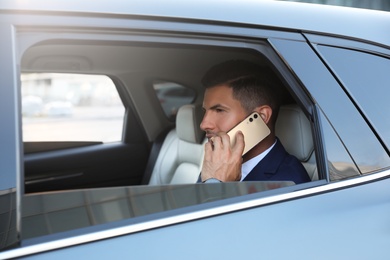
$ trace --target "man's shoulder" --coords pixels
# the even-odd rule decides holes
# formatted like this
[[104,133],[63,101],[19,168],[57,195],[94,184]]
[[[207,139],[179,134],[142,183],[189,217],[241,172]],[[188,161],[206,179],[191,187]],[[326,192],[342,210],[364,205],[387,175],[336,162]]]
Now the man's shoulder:
[[274,150],[273,156],[274,156],[273,160],[279,160],[275,157],[279,157],[280,161],[279,167],[277,168],[276,175],[279,175],[279,178],[285,178],[294,181],[296,184],[310,181],[310,178],[306,170],[302,164],[295,156],[288,153],[285,149],[279,139],[273,150]]
[[294,156],[286,152],[286,156],[279,168],[279,172],[283,175],[287,176],[293,181],[297,184],[300,183],[309,182],[310,178],[306,170],[301,162]]

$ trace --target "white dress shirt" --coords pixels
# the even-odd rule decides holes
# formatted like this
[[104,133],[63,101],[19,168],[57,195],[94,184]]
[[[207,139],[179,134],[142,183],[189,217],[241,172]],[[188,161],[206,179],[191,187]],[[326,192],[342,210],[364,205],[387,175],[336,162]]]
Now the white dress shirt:
[[266,156],[275,145],[277,141],[275,141],[273,145],[263,152],[255,157],[249,160],[242,164],[241,180],[242,182],[245,178],[260,161]]

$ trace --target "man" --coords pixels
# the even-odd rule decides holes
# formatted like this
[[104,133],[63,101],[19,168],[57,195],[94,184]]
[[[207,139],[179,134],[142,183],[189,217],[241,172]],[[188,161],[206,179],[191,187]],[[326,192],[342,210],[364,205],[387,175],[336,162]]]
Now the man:
[[[255,181],[253,180],[292,181],[297,184],[310,181],[308,174],[298,159],[286,152],[280,141],[275,135],[275,125],[280,104],[279,97],[270,77],[260,67],[247,61],[233,60],[222,63],[211,68],[203,77],[202,82],[206,89],[203,104],[205,114],[200,126],[206,133],[208,141],[205,145],[205,155],[201,175],[201,182]],[[236,141],[234,145],[230,146],[230,138],[226,133],[254,111],[258,112],[261,117],[270,129],[271,133],[242,157],[242,153],[245,145],[243,135],[240,131],[235,137]]]

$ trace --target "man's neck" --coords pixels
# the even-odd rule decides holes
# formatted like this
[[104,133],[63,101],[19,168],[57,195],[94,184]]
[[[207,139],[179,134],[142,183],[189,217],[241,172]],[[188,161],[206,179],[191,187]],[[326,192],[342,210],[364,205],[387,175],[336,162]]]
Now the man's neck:
[[275,135],[272,133],[264,139],[249,151],[243,156],[243,162],[245,162],[255,157],[263,152],[273,145],[275,142]]

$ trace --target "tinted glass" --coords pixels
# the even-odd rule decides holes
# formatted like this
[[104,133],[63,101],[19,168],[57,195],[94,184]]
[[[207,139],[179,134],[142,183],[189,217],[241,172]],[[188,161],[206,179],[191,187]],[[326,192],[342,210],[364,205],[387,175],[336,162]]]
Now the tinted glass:
[[[390,159],[387,152],[370,127],[356,108],[354,104],[334,76],[324,64],[322,60],[309,48],[306,43],[280,40],[272,40],[273,44],[283,56],[310,93],[322,110],[351,156],[361,173],[370,173],[390,166]],[[339,56],[333,58],[337,60],[341,60]]]
[[162,108],[164,112],[169,119],[173,121],[175,120],[178,109],[183,105],[192,103],[196,96],[196,92],[192,89],[178,84],[173,82],[161,81],[153,81],[153,87],[158,98],[160,102]]
[[390,108],[389,104],[390,90],[389,86],[390,82],[390,59],[379,56],[357,51],[325,46],[318,46],[319,49],[326,59],[335,73],[341,80],[344,86],[366,116],[375,129],[382,140],[389,149],[390,147]]
[[0,251],[6,247],[10,247],[18,242],[18,233],[15,220],[16,218],[16,192],[11,189],[7,191],[3,190],[0,190]]
[[333,181],[341,180],[360,175],[360,173],[355,164],[351,158],[343,144],[326,118],[321,111],[320,115],[321,123],[325,144],[326,153],[327,157],[330,180]]
[[74,229],[122,220],[129,218],[138,217],[171,210],[234,197],[246,195],[263,191],[262,195],[257,194],[256,197],[273,195],[273,190],[294,185],[293,182],[285,181],[256,181],[257,182],[221,183],[193,185],[194,184],[157,186],[136,186],[113,188],[81,190],[69,192],[38,193],[25,196],[23,202],[23,226],[22,235],[23,239],[61,232]]

